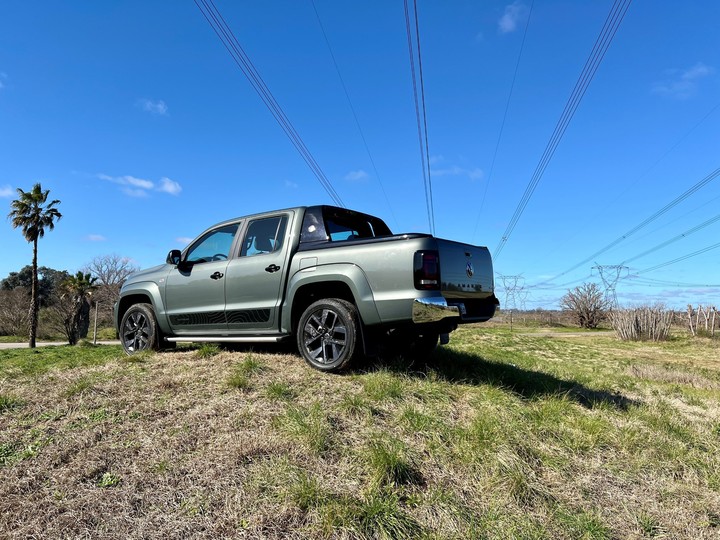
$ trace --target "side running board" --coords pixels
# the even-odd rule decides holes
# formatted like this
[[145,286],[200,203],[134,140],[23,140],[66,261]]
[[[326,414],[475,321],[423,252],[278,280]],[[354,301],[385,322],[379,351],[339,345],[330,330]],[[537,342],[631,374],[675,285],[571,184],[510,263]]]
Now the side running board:
[[208,337],[204,336],[193,336],[171,337],[166,337],[164,341],[173,342],[217,342],[244,343],[271,343],[280,342],[292,336],[288,334],[289,335],[271,336],[236,337],[220,336],[212,336]]

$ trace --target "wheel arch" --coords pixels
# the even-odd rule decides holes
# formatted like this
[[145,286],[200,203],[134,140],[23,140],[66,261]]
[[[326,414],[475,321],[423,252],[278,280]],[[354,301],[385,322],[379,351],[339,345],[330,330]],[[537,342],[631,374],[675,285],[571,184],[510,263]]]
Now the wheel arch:
[[131,306],[140,303],[151,304],[158,325],[164,334],[169,334],[170,330],[165,316],[159,289],[155,283],[140,283],[134,284],[132,288],[124,291],[118,302],[115,324],[117,331],[120,331],[120,324],[125,313]]
[[356,265],[347,263],[313,267],[298,272],[291,277],[288,283],[286,300],[283,307],[282,320],[282,331],[294,333],[297,328],[297,323],[304,310],[315,301],[326,298],[336,298],[347,301],[354,305],[358,312],[361,326],[377,324],[380,320],[375,304],[373,294],[367,279],[361,268]]
[[296,331],[298,327],[298,323],[304,311],[312,304],[318,300],[334,298],[344,300],[356,306],[358,306],[351,289],[347,284],[340,281],[325,281],[305,284],[297,290],[294,296],[291,313],[290,326],[292,332]]

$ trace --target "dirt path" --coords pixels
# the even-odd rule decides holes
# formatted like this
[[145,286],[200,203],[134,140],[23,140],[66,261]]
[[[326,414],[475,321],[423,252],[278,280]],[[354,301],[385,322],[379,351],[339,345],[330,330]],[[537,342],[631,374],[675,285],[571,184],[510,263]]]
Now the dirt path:
[[[28,348],[28,342],[22,343],[0,343],[0,350],[15,349]],[[54,346],[58,346],[67,345],[67,342],[36,342],[37,347]],[[119,345],[120,341],[112,340],[110,341],[98,341],[97,344],[100,345]]]
[[522,332],[518,335],[528,336],[549,337],[555,338],[560,337],[584,337],[605,336],[614,335],[614,331],[581,332],[565,332],[543,331],[536,332]]

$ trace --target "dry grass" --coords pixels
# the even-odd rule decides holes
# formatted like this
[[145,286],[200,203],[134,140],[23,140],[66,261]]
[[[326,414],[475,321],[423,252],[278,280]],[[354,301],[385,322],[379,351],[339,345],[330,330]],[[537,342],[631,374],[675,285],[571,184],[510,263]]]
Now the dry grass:
[[[428,367],[395,359],[344,375],[329,375],[310,370],[297,356],[275,353],[180,350],[129,360],[104,348],[102,361],[67,362],[38,371],[23,368],[21,358],[0,355],[0,537],[15,538],[646,538],[717,538],[720,534],[720,353],[705,342],[677,341],[662,345],[622,344],[606,336],[566,340],[465,327]],[[683,363],[684,354],[703,359],[701,366]]]

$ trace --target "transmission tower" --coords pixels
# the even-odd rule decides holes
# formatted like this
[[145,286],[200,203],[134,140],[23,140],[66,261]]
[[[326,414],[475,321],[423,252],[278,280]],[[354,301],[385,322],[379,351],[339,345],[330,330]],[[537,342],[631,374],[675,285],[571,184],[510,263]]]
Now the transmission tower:
[[505,300],[504,304],[502,307],[511,311],[519,308],[524,310],[526,301],[529,293],[525,287],[524,283],[525,279],[522,275],[498,275],[503,285]]
[[628,274],[629,268],[623,265],[600,265],[596,263],[596,266],[592,267],[593,270],[597,270],[605,288],[605,299],[610,304],[612,309],[618,308],[618,302],[616,290],[617,284],[623,273]]

